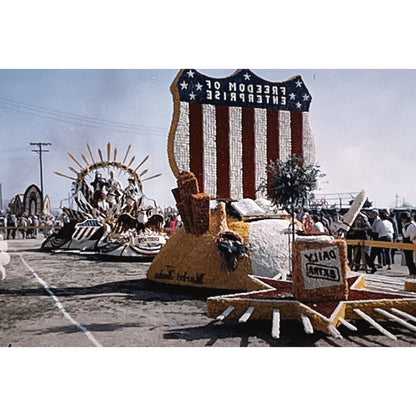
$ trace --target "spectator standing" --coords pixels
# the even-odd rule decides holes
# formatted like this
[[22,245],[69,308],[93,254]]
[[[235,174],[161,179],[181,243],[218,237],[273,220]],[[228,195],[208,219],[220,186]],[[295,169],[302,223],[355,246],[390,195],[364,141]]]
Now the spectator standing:
[[324,227],[324,233],[329,234],[330,234],[330,221],[326,215],[322,212],[321,213],[319,217],[320,221],[323,225]]
[[[385,227],[379,215],[379,211],[377,209],[373,209],[371,212],[372,223],[371,228],[371,236],[374,241],[380,241],[380,237],[387,234],[386,233]],[[372,247],[369,260],[369,264],[371,268],[370,273],[374,274],[377,270],[375,264],[375,259],[380,256],[381,256],[383,251],[381,247]]]
[[321,218],[317,215],[315,213],[312,217],[313,222],[312,233],[313,234],[325,234],[325,229],[323,224],[320,219]]
[[36,239],[38,238],[39,220],[37,216],[35,214],[33,217],[33,228],[34,226],[33,233],[33,238]]
[[173,214],[172,214],[170,218],[169,224],[168,229],[169,227],[168,234],[168,235],[172,236],[173,235],[176,233],[176,229],[178,228],[179,224],[179,220],[177,216]]
[[[387,211],[383,211],[379,214],[383,224],[383,226],[381,231],[381,235],[379,235],[379,240],[382,241],[393,242],[394,230],[393,225],[389,218]],[[391,249],[387,247],[382,249],[384,258],[384,261],[387,266],[387,270],[391,270],[391,263],[392,265],[391,256]]]
[[27,231],[26,238],[32,238],[33,234],[33,230],[32,225],[33,227],[33,221],[32,216],[25,216],[25,217],[27,221]]
[[313,221],[311,216],[308,211],[305,208],[304,213],[301,217],[301,221],[303,225],[304,230],[306,234],[310,234],[312,233],[313,225]]
[[[393,242],[397,242],[399,232],[398,231],[398,224],[395,215],[390,210],[388,213],[388,220],[392,223],[393,227]],[[393,248],[390,250],[391,254],[391,263],[394,264],[394,258],[396,250],[396,248]]]
[[[10,235],[12,239],[14,239],[16,238],[16,234],[17,230],[18,222],[17,218],[15,214],[12,214],[10,218],[10,224],[11,228],[9,231],[11,232]],[[6,238],[9,238],[9,234],[8,237]]]
[[[348,238],[360,240],[369,240],[369,232],[371,229],[371,225],[367,216],[363,212],[359,212],[356,218],[353,223],[351,228],[348,233]],[[361,263],[361,259],[364,258],[366,264],[369,264],[369,253],[368,248],[360,245],[355,247],[353,251],[354,253],[354,257],[351,262],[353,265],[353,270],[357,272],[360,268]],[[349,258],[351,258],[353,253],[351,252]]]
[[332,220],[330,224],[330,234],[334,236],[337,236],[339,231],[341,228],[342,224],[342,220],[340,215],[338,214],[340,213],[334,213],[332,216]]
[[[416,223],[413,221],[409,212],[404,212],[400,214],[400,219],[402,224],[402,228],[403,242],[406,243],[416,243]],[[409,278],[416,278],[416,266],[414,260],[414,250],[404,250],[405,259],[409,272]]]
[[21,233],[22,239],[26,239],[27,233],[28,222],[26,217],[24,216],[23,215],[20,219],[20,224],[19,224],[21,228]]

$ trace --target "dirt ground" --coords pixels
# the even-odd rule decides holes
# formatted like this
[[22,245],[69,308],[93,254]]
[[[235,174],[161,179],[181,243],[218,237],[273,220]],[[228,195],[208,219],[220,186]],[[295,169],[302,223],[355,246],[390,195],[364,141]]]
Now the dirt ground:
[[[232,347],[410,347],[416,345],[416,334],[394,323],[383,324],[385,328],[397,336],[397,341],[391,340],[365,322],[357,322],[358,334],[345,328],[340,329],[343,339],[337,339],[317,331],[309,335],[305,334],[302,324],[296,321],[284,321],[281,325],[281,338],[276,340],[271,337],[271,322],[249,321],[244,325],[234,321],[216,322],[206,316],[206,298],[215,293],[159,286],[145,278],[149,263],[105,262],[71,254],[53,254],[39,250],[41,242],[40,236],[38,240],[9,240],[10,264],[6,266],[7,276],[0,284],[0,347]],[[406,273],[406,267],[394,265],[389,278],[396,278],[399,286]]]

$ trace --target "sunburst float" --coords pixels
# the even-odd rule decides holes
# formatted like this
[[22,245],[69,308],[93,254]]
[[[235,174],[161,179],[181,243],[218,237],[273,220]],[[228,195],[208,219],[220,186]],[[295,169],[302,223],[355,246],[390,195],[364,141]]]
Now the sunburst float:
[[67,153],[75,165],[67,167],[73,175],[55,171],[54,173],[72,181],[72,196],[77,205],[78,209],[71,209],[63,206],[62,209],[72,221],[50,237],[42,244],[42,248],[48,250],[58,250],[93,251],[102,257],[131,258],[154,257],[166,242],[165,235],[161,235],[164,219],[162,211],[157,205],[156,201],[147,197],[143,189],[143,182],[159,177],[161,173],[148,176],[148,169],[143,169],[143,165],[149,158],[149,154],[135,166],[136,157],[130,155],[132,145],[129,145],[123,157],[119,159],[119,150],[108,143],[105,150],[99,148],[94,156],[91,146],[87,143],[88,156],[82,153],[79,159],[71,153]]
[[[106,148],[106,158],[102,149],[98,148],[96,157],[95,158],[90,144],[87,142],[87,148],[90,159],[83,153],[81,155],[82,162],[71,153],[67,153],[77,167],[69,166],[69,169],[75,176],[55,171],[55,174],[73,181],[73,186],[72,190],[75,202],[82,211],[92,216],[105,217],[109,218],[117,212],[121,213],[130,211],[125,207],[123,208],[127,198],[123,198],[117,203],[112,205],[112,209],[108,211],[101,209],[93,210],[94,206],[94,191],[90,189],[89,184],[92,184],[96,176],[106,172],[109,177],[112,170],[116,178],[122,183],[132,179],[140,195],[144,195],[143,190],[143,182],[159,177],[161,173],[150,176],[146,176],[148,173],[148,169],[140,170],[150,156],[148,154],[137,166],[133,167],[136,157],[130,155],[131,149],[131,145],[129,145],[122,160],[118,158],[119,151],[116,146],[113,150],[110,141]],[[113,195],[107,196],[107,202],[114,202]]]

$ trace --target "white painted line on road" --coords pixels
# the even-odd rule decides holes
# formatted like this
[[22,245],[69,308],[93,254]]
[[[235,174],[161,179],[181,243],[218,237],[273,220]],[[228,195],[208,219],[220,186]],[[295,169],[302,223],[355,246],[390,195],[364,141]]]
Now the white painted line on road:
[[38,275],[24,259],[22,255],[19,255],[23,263],[45,289],[55,302],[58,309],[62,312],[66,319],[67,319],[81,330],[90,340],[96,347],[103,347],[87,329],[83,325],[79,323],[71,317],[65,309],[62,304],[49,287],[45,281],[38,276]]

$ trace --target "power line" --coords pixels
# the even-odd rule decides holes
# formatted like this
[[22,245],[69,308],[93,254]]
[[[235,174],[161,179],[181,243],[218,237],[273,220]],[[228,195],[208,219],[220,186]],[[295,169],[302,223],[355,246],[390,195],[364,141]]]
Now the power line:
[[166,136],[166,130],[158,127],[148,127],[136,124],[107,120],[60,111],[38,106],[30,105],[17,101],[1,97],[0,98],[0,108],[2,108],[17,112],[31,115],[36,117],[73,124],[81,125],[81,126],[86,127],[101,128],[106,127],[112,130],[128,133],[145,134],[162,136]]
[[83,116],[76,114],[48,108],[35,105],[31,105],[20,102],[2,97],[0,97],[0,101],[10,105],[23,107],[31,110],[43,112],[48,114],[57,115],[63,116],[80,120],[85,120],[105,124],[111,124],[116,125],[121,127],[137,129],[137,128],[141,128],[157,130],[162,130],[161,128],[153,127],[149,127],[141,125],[116,121],[112,121],[93,117],[87,116]]
[[42,146],[50,146],[51,144],[52,143],[47,143],[39,142],[35,143],[31,142],[30,145],[32,146],[36,146],[39,148],[31,151],[39,154],[40,170],[40,181],[42,198],[43,200],[44,196],[43,177],[43,170],[42,153],[47,152],[49,152],[49,150],[43,149]]

